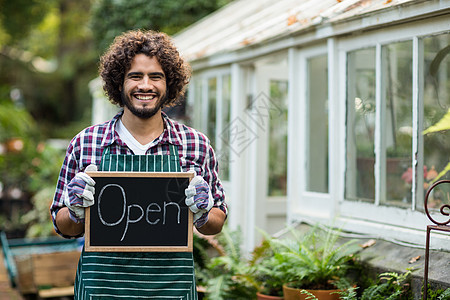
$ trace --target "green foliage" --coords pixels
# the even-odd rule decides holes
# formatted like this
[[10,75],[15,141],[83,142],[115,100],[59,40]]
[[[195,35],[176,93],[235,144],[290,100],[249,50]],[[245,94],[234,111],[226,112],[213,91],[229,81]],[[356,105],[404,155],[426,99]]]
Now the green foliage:
[[282,287],[285,282],[284,273],[277,268],[278,263],[270,246],[270,241],[266,238],[259,247],[256,247],[252,253],[252,258],[249,263],[251,267],[249,276],[254,286],[256,286],[259,292],[266,295],[277,296],[282,296],[283,292]]
[[[391,272],[385,272],[379,275],[376,280],[369,280],[366,267],[356,263],[355,258],[360,248],[352,241],[338,245],[338,232],[329,230],[325,232],[316,227],[312,228],[302,237],[292,229],[291,233],[293,237],[279,239],[271,237],[266,233],[262,232],[265,238],[259,247],[255,247],[249,260],[243,257],[240,248],[242,238],[240,230],[231,231],[226,226],[219,235],[208,239],[196,237],[202,241],[196,246],[198,240],[194,244],[194,257],[201,257],[200,268],[196,270],[197,281],[201,277],[201,283],[207,284],[206,299],[255,299],[257,291],[267,295],[282,296],[278,289],[284,283],[300,277],[302,285],[292,286],[299,288],[308,299],[317,299],[314,295],[302,289],[314,289],[305,285],[319,277],[317,272],[328,274],[327,278],[321,280],[332,281],[333,285],[328,288],[338,289],[339,299],[344,300],[386,300],[404,300],[413,299],[410,283],[412,270],[408,270],[402,274]],[[428,288],[428,300],[450,300],[450,289],[444,290],[434,290]],[[210,257],[207,250],[211,247],[215,248],[219,256]],[[317,267],[325,265],[322,260],[328,262],[328,267]],[[272,294],[268,292],[271,288],[278,291]],[[296,275],[286,271],[288,268],[292,269]],[[365,272],[353,272],[359,268]],[[299,271],[303,268],[310,268],[310,270]],[[334,270],[330,276],[329,270]],[[279,257],[286,256],[285,260]],[[199,256],[199,252],[204,253]]]
[[28,173],[32,168],[31,160],[35,156],[37,151],[36,146],[36,125],[34,121],[27,111],[23,109],[15,107],[11,102],[3,101],[0,105],[0,143],[2,143],[4,148],[3,153],[0,153],[0,178],[5,188],[11,186],[23,186],[28,187],[29,181]]
[[[22,103],[38,122],[41,130],[48,136],[54,137],[59,133],[54,131],[90,116],[91,98],[87,84],[97,76],[98,57],[118,33],[135,28],[149,28],[166,31],[172,34],[231,1],[228,0],[199,0],[177,1],[154,0],[150,1],[138,0],[129,1],[119,0],[18,0],[14,1],[0,0],[0,65],[0,69],[7,71],[0,74],[0,84],[8,87],[8,91],[16,87],[22,94]],[[95,47],[97,41],[103,46]],[[78,131],[86,126],[80,125]],[[61,138],[70,138],[73,136],[65,136]]]
[[0,102],[0,142],[4,142],[9,139],[14,138],[32,135],[36,127],[33,119],[29,113],[25,109],[16,107],[11,101],[4,100]]
[[301,291],[300,289],[300,294],[304,295],[307,297],[304,299],[309,300],[318,300],[318,298],[306,290],[302,289]]
[[26,37],[35,25],[42,21],[45,15],[46,10],[50,1],[40,0],[17,0],[13,1],[7,0],[0,0],[0,31],[3,31],[3,42],[0,37],[0,44],[8,42],[11,43],[16,42]]
[[385,300],[408,299],[412,299],[412,294],[410,290],[410,284],[411,270],[408,270],[406,273],[400,274],[393,272],[389,272],[383,273],[379,275],[379,279],[376,284],[372,285],[365,289],[361,297],[361,300]]
[[49,213],[49,209],[55,190],[53,186],[46,186],[39,191],[33,196],[31,200],[33,205],[33,209],[29,211],[21,217],[20,223],[27,227],[26,237],[30,238],[39,237],[44,237],[51,236],[54,232],[53,225],[51,221]]
[[148,29],[165,32],[171,35],[211,13],[227,3],[232,2],[229,0],[193,0],[177,1],[155,0],[97,0],[92,7],[92,21],[91,26],[97,46],[98,53],[102,53],[111,43],[115,37],[123,32],[134,29]]
[[340,299],[343,300],[357,300],[357,291],[359,288],[360,287],[353,286],[352,287],[345,289],[341,289],[336,293],[340,295]]
[[36,120],[42,132],[51,137],[53,129],[59,128],[72,121],[77,121],[90,110],[91,103],[88,84],[97,74],[97,63],[98,57],[93,50],[92,36],[87,25],[90,18],[89,11],[92,0],[56,0],[8,1],[0,0],[0,65],[0,69],[7,71],[0,74],[0,82],[10,90],[16,89],[21,92],[20,101]]
[[[431,284],[428,284],[427,295],[427,299],[432,300],[450,300],[450,288],[445,289],[447,290],[439,289],[432,289],[430,285]],[[422,292],[423,294],[423,290],[422,288]]]
[[33,168],[28,172],[30,183],[28,187],[31,194],[31,201],[34,208],[21,217],[21,223],[26,225],[27,229],[26,233],[27,237],[39,237],[53,235],[54,231],[49,212],[49,208],[51,204],[55,190],[55,186],[64,157],[64,152],[54,148],[41,142],[37,147],[38,151],[35,157],[32,158],[32,164]]
[[450,298],[450,288],[447,289],[440,294],[437,299],[440,300],[449,300]]
[[2,217],[5,226],[4,230],[11,231],[28,228],[30,236],[48,236],[53,232],[49,214],[49,208],[59,171],[63,158],[63,153],[40,141],[41,137],[37,129],[36,123],[27,111],[17,107],[8,101],[1,101],[0,106],[0,143],[4,149],[0,152],[0,181],[5,192],[3,197],[11,197],[6,194],[15,189],[21,191],[20,197],[25,200],[32,199],[33,208],[28,213],[25,207],[13,211],[13,215]]
[[223,249],[224,255],[212,258],[208,266],[209,278],[207,282],[206,293],[207,299],[221,300],[222,299],[255,299],[256,288],[250,284],[251,280],[248,275],[249,273],[249,267],[248,262],[244,259],[240,249],[242,238],[240,230],[231,231],[225,226],[222,231],[216,238]]
[[206,283],[209,278],[209,273],[207,267],[207,265],[210,259],[210,255],[209,250],[211,247],[211,245],[207,239],[203,238],[196,234],[193,234],[193,249],[194,265],[196,277],[196,283],[198,287],[205,287]]
[[450,109],[448,109],[447,113],[443,116],[441,120],[440,120],[435,124],[431,126],[425,130],[423,132],[424,135],[430,133],[438,132],[443,131],[450,130]]
[[330,230],[326,232],[322,231],[317,227],[314,227],[302,237],[295,231],[291,229],[292,239],[270,239],[270,243],[277,263],[275,270],[282,273],[286,282],[291,282],[290,286],[298,288],[313,289],[334,289],[333,283],[345,276],[352,267],[356,254],[361,248],[353,241],[349,241],[340,245],[338,243],[338,232]]
[[10,215],[6,215],[0,214],[0,223],[2,227],[2,231],[7,232],[25,231],[26,227],[21,221],[22,211],[17,210],[13,210],[11,214]]
[[29,113],[24,109],[15,107],[12,103],[5,101],[0,104],[0,143],[5,145],[5,152],[0,154],[0,177],[4,186],[19,186],[23,189],[32,193],[37,191],[50,182],[54,186],[62,161],[62,153],[39,141],[41,138],[37,129],[37,125]]
[[[448,109],[447,113],[443,116],[441,120],[440,120],[435,124],[423,131],[423,134],[435,133],[437,132],[450,130],[450,109]],[[432,183],[436,182],[437,181],[441,178],[445,176],[446,173],[450,171],[450,161],[446,166],[431,182]],[[450,47],[446,47],[447,51]]]

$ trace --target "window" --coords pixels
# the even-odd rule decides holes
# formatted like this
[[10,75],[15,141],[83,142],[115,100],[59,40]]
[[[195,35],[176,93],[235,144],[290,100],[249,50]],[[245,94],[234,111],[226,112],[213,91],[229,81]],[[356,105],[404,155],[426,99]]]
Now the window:
[[[423,233],[430,221],[424,214],[424,199],[430,185],[439,175],[441,179],[449,179],[450,137],[449,122],[444,120],[450,116],[450,28],[444,19],[428,19],[366,32],[362,34],[329,39],[327,44],[329,100],[329,163],[329,193],[306,193],[310,188],[302,195],[300,200],[294,199],[302,189],[294,187],[292,219],[309,218],[320,221],[333,219],[346,230],[367,234],[382,235],[387,238],[420,245],[424,243]],[[439,211],[444,204],[450,205],[450,185],[439,185],[428,198],[428,212],[439,221],[449,220]],[[299,60],[305,67],[299,77],[308,83],[315,80],[307,67],[312,61]],[[444,249],[450,249],[448,236],[436,234],[436,243],[440,243]],[[300,158],[297,169],[308,165],[310,146],[305,144],[306,155]],[[302,57],[317,58],[321,53],[316,50],[316,56],[312,56],[308,49],[300,49]],[[305,105],[298,105],[299,110],[307,119],[311,109]],[[303,143],[310,143],[309,136],[311,129],[306,128]],[[316,100],[306,98],[308,103]],[[329,199],[328,206],[322,205]]]
[[228,73],[218,72],[218,74],[207,73],[198,75],[193,78],[194,98],[191,102],[195,107],[192,108],[194,115],[193,126],[203,131],[208,136],[215,151],[219,165],[219,174],[222,181],[229,181],[230,164],[229,157],[229,134],[224,134],[223,130],[228,130],[230,121],[231,101],[231,77]]
[[204,130],[202,126],[202,113],[201,109],[196,109],[202,107],[202,87],[201,80],[193,80],[193,88],[188,91],[188,96],[191,97],[191,107],[188,107],[188,110],[193,112],[193,116],[189,118],[189,123],[188,125],[198,129],[200,130]]
[[[424,60],[423,75],[424,79],[423,100],[423,129],[427,130],[423,136],[424,157],[423,166],[424,171],[423,176],[423,187],[418,187],[419,190],[424,191],[428,188],[430,184],[445,168],[449,166],[450,148],[450,125],[448,121],[441,127],[448,129],[434,132],[429,132],[430,127],[437,124],[443,119],[445,115],[450,113],[450,33],[423,38],[423,56]],[[436,192],[432,194],[428,202],[428,208],[438,208],[445,204],[450,204],[449,190],[447,185],[446,192]],[[450,179],[450,172],[448,172],[439,179]],[[418,209],[422,209],[421,203],[417,203]],[[444,185],[440,185],[440,191],[444,190]]]
[[412,118],[413,107],[412,94],[412,41],[406,41],[389,44],[382,47],[381,60],[382,65],[381,69],[382,85],[381,89],[382,97],[381,107],[382,113],[381,131],[380,138],[381,138],[380,157],[386,157],[382,167],[380,179],[382,181],[380,193],[380,202],[383,204],[400,206],[401,207],[411,207],[412,197],[411,185],[405,181],[405,174],[412,165],[412,135],[413,131],[412,127],[413,123]]
[[219,137],[220,135],[220,143],[219,162],[220,170],[219,168],[220,178],[225,181],[228,181],[230,176],[230,148],[229,150],[230,141],[229,140],[230,134],[222,134],[224,130],[228,130],[231,116],[231,76],[227,74],[221,77],[221,86],[222,96],[220,104],[221,104],[219,111],[220,111],[221,122]]
[[375,159],[374,152],[375,142],[374,138],[375,134],[375,114],[376,110],[375,99],[375,48],[369,48],[349,52],[347,56],[347,137],[346,184],[346,199],[353,200],[363,200],[369,202],[374,202],[375,196],[375,186],[374,169]]
[[[450,142],[448,130],[427,133],[426,129],[442,120],[449,111],[450,105],[450,61],[449,56],[450,35],[447,33],[419,38],[417,52],[413,51],[413,38],[404,41],[392,42],[369,48],[347,51],[347,78],[346,91],[347,99],[346,122],[346,162],[345,195],[346,200],[356,200],[386,206],[423,210],[423,197],[430,184],[449,164]],[[416,54],[423,74],[417,74],[419,78],[418,82],[423,82],[423,93],[419,84],[418,106],[414,106],[413,81],[413,58]],[[423,141],[418,146],[424,148],[416,153],[424,153],[416,159],[423,163],[423,168],[414,169],[414,129],[420,136],[424,132]],[[444,199],[432,199],[433,204],[442,203]],[[449,174],[444,172],[441,178],[449,178]],[[416,202],[412,198],[416,190]],[[413,176],[418,178],[414,184]]]
[[269,125],[269,171],[268,175],[269,179],[268,196],[285,196],[287,189],[287,109],[288,81],[284,80],[276,80],[270,79],[270,105],[274,106],[277,108],[272,107],[271,111],[276,113],[271,114]]
[[306,115],[308,119],[307,125],[308,129],[307,157],[306,162],[307,166],[306,187],[308,191],[323,193],[328,193],[328,137],[328,81],[327,62],[327,55],[323,55],[307,59],[307,78],[308,82],[307,93],[308,111]]
[[208,78],[208,89],[207,96],[208,94],[207,105],[208,109],[207,118],[207,135],[211,142],[211,144],[215,149],[216,145],[216,114],[217,104],[216,106],[217,100],[217,81],[216,77]]

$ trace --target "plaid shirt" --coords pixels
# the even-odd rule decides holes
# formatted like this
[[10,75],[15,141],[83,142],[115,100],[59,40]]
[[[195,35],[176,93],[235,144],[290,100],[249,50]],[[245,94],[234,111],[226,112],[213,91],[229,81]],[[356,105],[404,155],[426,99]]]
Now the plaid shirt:
[[[177,146],[180,159],[181,167],[184,172],[195,170],[196,174],[202,176],[209,185],[215,202],[214,206],[219,208],[227,215],[227,206],[224,200],[225,198],[223,187],[218,176],[218,164],[213,150],[207,137],[196,130],[172,120],[164,113],[162,113],[165,129],[163,133],[156,139],[151,144],[147,152],[148,155],[170,155],[169,144]],[[59,234],[65,237],[58,229],[55,222],[57,213],[64,205],[64,190],[75,174],[84,170],[88,165],[93,164],[99,166],[102,158],[102,154],[105,147],[110,146],[110,154],[122,154],[133,155],[133,153],[119,137],[115,130],[115,124],[124,112],[122,110],[111,120],[102,124],[89,127],[84,130],[75,136],[69,144],[63,164],[60,172],[55,194],[50,210],[55,230]]]

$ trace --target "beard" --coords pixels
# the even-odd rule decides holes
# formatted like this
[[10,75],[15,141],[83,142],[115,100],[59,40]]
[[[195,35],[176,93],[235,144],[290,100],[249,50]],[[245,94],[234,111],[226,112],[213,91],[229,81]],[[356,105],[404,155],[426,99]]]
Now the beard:
[[159,98],[155,106],[153,107],[145,107],[145,106],[141,108],[134,106],[129,96],[124,94],[123,89],[121,93],[122,102],[128,109],[134,115],[139,118],[144,119],[148,119],[154,116],[163,106],[166,101],[167,97],[165,94],[162,98]]

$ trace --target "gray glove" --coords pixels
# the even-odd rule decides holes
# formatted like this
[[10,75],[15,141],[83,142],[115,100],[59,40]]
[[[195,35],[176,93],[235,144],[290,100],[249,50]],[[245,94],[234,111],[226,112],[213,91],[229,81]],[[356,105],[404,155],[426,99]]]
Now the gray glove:
[[70,215],[71,220],[77,223],[84,223],[85,219],[85,215],[84,208],[94,205],[94,201],[95,187],[94,189],[95,182],[90,176],[85,173],[87,171],[97,171],[97,166],[90,164],[85,170],[85,172],[80,172],[76,174],[74,178],[70,181],[65,190],[64,195],[64,204],[68,207]]
[[211,194],[210,188],[206,181],[200,176],[195,176],[191,181],[188,187],[185,191],[186,198],[185,202],[186,204],[194,214],[194,225],[198,228],[204,225],[208,220],[208,216],[209,212],[212,208],[214,203],[213,198]]

